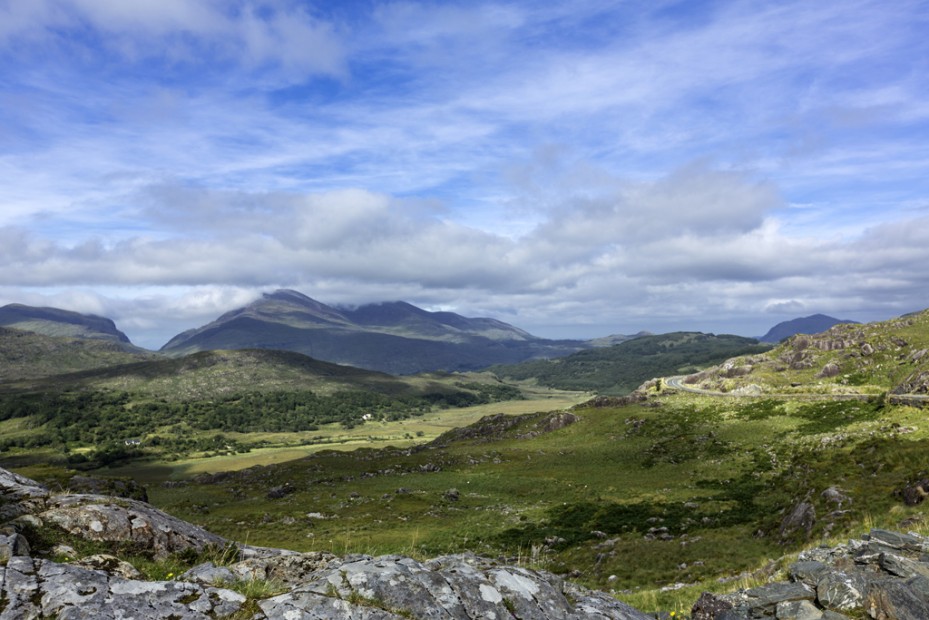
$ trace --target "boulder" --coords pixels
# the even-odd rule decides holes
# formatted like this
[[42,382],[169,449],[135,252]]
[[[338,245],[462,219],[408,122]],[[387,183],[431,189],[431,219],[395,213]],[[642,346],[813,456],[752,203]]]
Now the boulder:
[[1,595],[5,603],[0,618],[8,619],[56,618],[63,620],[90,618],[97,620],[114,620],[126,618],[197,620],[227,616],[239,611],[246,601],[245,597],[233,591],[214,588],[207,588],[188,582],[160,581],[152,582],[121,578],[104,571],[24,557],[12,558],[5,568],[0,568]]
[[924,620],[929,618],[929,579],[919,576],[908,580],[892,579],[877,580],[871,583],[866,602],[865,609],[871,618],[878,620]]
[[41,510],[45,506],[45,502],[50,495],[48,489],[29,479],[4,469],[0,469],[0,522],[6,522],[22,515],[32,514]]
[[46,509],[37,515],[45,524],[52,524],[73,535],[96,541],[128,544],[152,552],[155,557],[165,557],[170,554],[192,549],[200,551],[212,546],[223,548],[227,544],[226,540],[199,527],[171,516],[143,502],[95,495],[60,495],[47,499]]
[[802,531],[805,539],[809,539],[816,520],[816,514],[815,507],[806,500],[797,504],[787,516],[783,520],[779,529],[779,534],[782,539],[791,538]]

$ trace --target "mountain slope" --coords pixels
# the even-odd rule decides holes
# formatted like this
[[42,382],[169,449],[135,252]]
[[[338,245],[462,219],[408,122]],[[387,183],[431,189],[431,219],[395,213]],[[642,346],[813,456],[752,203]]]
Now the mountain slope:
[[798,334],[817,334],[827,330],[835,325],[845,323],[854,324],[858,322],[854,321],[837,319],[823,314],[816,314],[807,317],[799,318],[779,323],[773,327],[763,336],[759,340],[763,342],[777,343],[791,336]]
[[309,390],[325,394],[340,390],[367,390],[380,393],[403,392],[408,386],[401,380],[386,374],[320,361],[301,354],[287,351],[253,349],[229,351],[205,351],[178,358],[164,357],[61,374],[33,384],[30,391],[45,389],[49,391],[117,390],[168,401],[181,401],[191,399],[210,399],[241,391],[286,391]]
[[113,321],[107,318],[48,307],[33,307],[20,304],[10,304],[0,308],[0,326],[30,331],[49,336],[58,336],[110,340],[130,344],[129,338],[122,332],[117,329]]
[[469,318],[448,312],[429,312],[403,302],[373,304],[351,309],[341,309],[328,306],[294,291],[283,290],[270,294],[243,308],[227,313],[208,325],[179,334],[160,349],[171,356],[207,350],[254,348],[296,351],[322,360],[395,374],[408,374],[436,370],[474,370],[496,363],[509,363],[537,357],[549,357],[568,354],[584,347],[580,342],[542,340],[500,321],[486,318]]
[[[229,444],[215,432],[305,433],[339,421],[346,430],[369,420],[394,421],[424,414],[436,407],[465,406],[522,398],[519,389],[475,376],[466,381],[459,375],[399,378],[381,373],[319,361],[294,352],[272,350],[204,351],[181,358],[166,358],[112,366],[0,385],[0,453],[12,448],[45,448],[53,452],[80,448],[75,464],[100,466],[118,460],[171,453],[187,453],[195,449],[210,449],[214,440],[220,448]],[[138,448],[126,451],[129,440]]]
[[597,391],[602,394],[624,394],[630,392],[647,380],[659,376],[689,372],[708,365],[718,363],[730,357],[767,350],[768,346],[759,344],[756,340],[739,336],[706,334],[695,332],[677,332],[661,335],[644,336],[623,342],[617,345],[578,352],[560,359],[531,361],[511,366],[498,366],[490,369],[500,376],[520,380],[535,378],[540,384],[560,389]]
[[750,390],[762,393],[772,393],[879,394],[889,391],[894,394],[929,394],[929,309],[887,321],[865,324],[839,324],[824,332],[812,335],[798,334],[787,339],[768,353],[729,360],[723,365],[687,378],[684,382],[706,389],[722,391]]
[[158,354],[142,350],[112,339],[54,337],[29,331],[0,327],[0,382],[7,383],[99,368],[157,358]]

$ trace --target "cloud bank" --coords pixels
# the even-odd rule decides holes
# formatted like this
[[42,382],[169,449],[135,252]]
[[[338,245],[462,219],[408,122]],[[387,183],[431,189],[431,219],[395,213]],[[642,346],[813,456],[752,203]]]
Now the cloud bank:
[[0,95],[0,301],[52,305],[110,316],[138,343],[156,348],[178,331],[206,322],[274,287],[293,287],[324,302],[352,304],[401,298],[428,308],[499,317],[540,335],[590,337],[608,333],[692,329],[755,335],[796,314],[822,312],[860,320],[880,319],[926,307],[929,210],[929,103],[927,15],[922,2],[747,5],[739,2],[653,3],[430,2],[314,3],[283,0],[183,1],[0,0],[0,59],[7,73]]

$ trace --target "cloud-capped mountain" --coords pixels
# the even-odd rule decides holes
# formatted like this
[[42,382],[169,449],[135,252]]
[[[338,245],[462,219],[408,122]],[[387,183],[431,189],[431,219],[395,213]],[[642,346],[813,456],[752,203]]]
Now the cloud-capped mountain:
[[858,323],[855,321],[837,319],[833,317],[821,314],[817,314],[806,317],[799,318],[779,323],[773,327],[763,336],[758,339],[763,342],[777,343],[788,337],[798,334],[817,334],[827,330],[837,324],[850,323]]
[[129,345],[130,339],[117,328],[111,319],[94,315],[89,315],[61,309],[44,307],[35,307],[19,304],[10,304],[0,308],[0,326],[29,331],[48,336],[60,336],[77,338],[111,340]]
[[244,307],[227,313],[207,325],[181,333],[170,340],[161,350],[174,356],[205,350],[254,348],[290,350],[306,354],[317,359],[397,374],[407,374],[435,370],[472,370],[495,364],[512,363],[534,358],[562,356],[587,347],[583,342],[544,340],[503,322],[489,318],[469,318],[450,312],[430,312],[404,302],[385,302],[353,308],[338,308],[326,305],[293,290],[278,290]]

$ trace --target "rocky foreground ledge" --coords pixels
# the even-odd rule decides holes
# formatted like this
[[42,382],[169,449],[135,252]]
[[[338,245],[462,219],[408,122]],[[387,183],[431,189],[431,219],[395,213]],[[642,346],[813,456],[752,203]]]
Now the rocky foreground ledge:
[[[654,618],[600,592],[587,590],[547,572],[506,565],[471,554],[450,555],[423,562],[400,556],[337,556],[325,553],[304,553],[239,545],[162,512],[141,501],[93,494],[54,494],[36,482],[0,468],[0,620],[94,618],[98,620],[231,618],[236,620],[373,619],[583,619],[646,620]],[[929,620],[929,539],[915,535],[873,530],[868,536],[837,547],[808,550],[788,569],[789,581],[722,595],[704,594],[690,610],[693,620],[834,620],[868,618],[879,620]],[[111,555],[98,554],[78,558],[73,548],[60,544],[49,550],[49,533],[59,534],[61,539],[90,541],[104,546],[143,549],[154,558],[224,549],[221,562],[205,562],[168,581],[148,581],[132,566]],[[247,596],[250,584],[273,584],[278,593]]]
[[[145,581],[134,567],[109,555],[97,555],[58,563],[47,557],[67,555],[74,550],[61,545],[45,558],[31,548],[30,533],[57,531],[63,536],[147,550],[155,558],[172,554],[231,548],[225,539],[166,514],[141,501],[97,495],[55,494],[33,481],[0,468],[0,566],[0,620],[44,618],[144,619],[198,620],[210,618],[386,620],[408,618],[501,619],[596,618],[622,620],[648,620],[648,616],[603,593],[586,590],[549,573],[504,565],[467,553],[420,562],[402,556],[340,556],[233,545],[234,555],[221,566],[205,562],[168,581]],[[271,583],[284,592],[268,598],[248,598],[240,592],[250,583]]]

